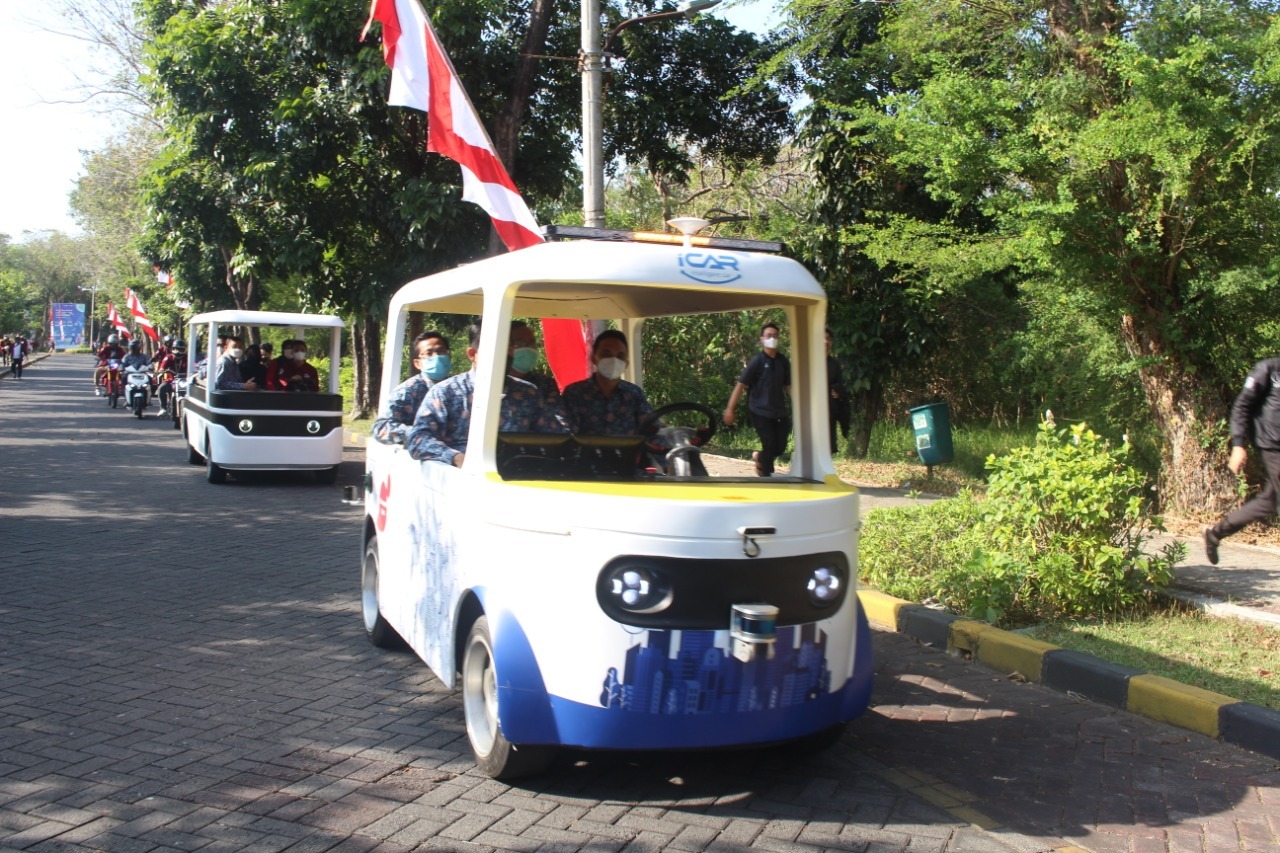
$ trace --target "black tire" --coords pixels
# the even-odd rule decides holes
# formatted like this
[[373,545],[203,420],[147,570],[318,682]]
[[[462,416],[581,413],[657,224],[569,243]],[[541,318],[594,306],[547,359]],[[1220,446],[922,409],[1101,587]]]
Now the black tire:
[[119,397],[119,393],[109,393],[109,404],[112,409],[118,408]]
[[314,472],[314,477],[317,483],[324,485],[331,485],[336,482],[339,471],[339,466],[334,466],[330,468],[318,470]]
[[187,448],[187,460],[190,465],[199,465],[204,464],[204,458],[195,448],[188,443]]
[[209,483],[214,484],[220,484],[225,483],[227,476],[226,470],[212,460],[211,448],[206,445],[206,453],[204,458],[206,466],[206,478]]
[[461,681],[466,732],[473,755],[480,770],[495,779],[509,780],[538,774],[548,768],[556,756],[556,747],[511,744],[502,733],[499,724],[497,682],[491,642],[486,616],[481,616],[473,623],[463,649],[461,671]]
[[381,615],[378,599],[379,563],[377,542],[376,537],[371,539],[366,547],[361,569],[361,605],[364,628],[369,641],[376,647],[386,649],[398,649],[405,648],[407,644],[394,628]]
[[142,418],[145,405],[145,399],[140,395],[135,395],[132,406],[133,412],[138,419]]

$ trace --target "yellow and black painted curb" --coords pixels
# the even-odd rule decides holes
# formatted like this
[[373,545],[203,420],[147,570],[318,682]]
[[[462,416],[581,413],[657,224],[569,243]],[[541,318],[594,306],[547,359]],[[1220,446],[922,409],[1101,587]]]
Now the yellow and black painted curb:
[[1163,722],[1170,723],[1273,758],[1280,758],[1280,712],[1060,647],[996,628],[978,620],[956,616],[863,588],[858,597],[871,623],[911,637],[915,640],[969,658],[1006,675],[1019,675],[1024,679]]

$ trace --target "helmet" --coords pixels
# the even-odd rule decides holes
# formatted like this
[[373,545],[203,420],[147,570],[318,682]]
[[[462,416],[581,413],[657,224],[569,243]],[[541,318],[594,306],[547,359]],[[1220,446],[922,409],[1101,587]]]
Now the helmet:
[[174,340],[173,335],[166,335],[163,339],[164,345],[172,345]]
[[129,341],[129,350],[134,351],[140,350],[141,346],[141,341],[136,339]]
[[107,341],[110,344],[114,344],[118,342],[118,337],[115,333],[108,336]]
[[176,350],[185,350],[186,346],[185,342],[181,339],[172,339],[172,348]]

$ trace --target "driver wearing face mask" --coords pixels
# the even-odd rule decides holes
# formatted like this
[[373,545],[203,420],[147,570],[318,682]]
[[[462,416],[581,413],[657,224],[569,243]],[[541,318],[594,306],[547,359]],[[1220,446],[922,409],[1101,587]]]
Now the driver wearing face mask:
[[373,424],[372,435],[376,440],[385,444],[403,444],[423,399],[432,386],[449,376],[452,367],[448,340],[439,331],[428,330],[417,336],[412,344],[414,374],[393,391],[381,415]]
[[578,435],[637,435],[639,421],[653,411],[640,387],[621,378],[628,364],[628,348],[625,334],[617,330],[605,330],[595,339],[590,357],[595,371],[592,376],[566,386],[563,397],[572,432]]

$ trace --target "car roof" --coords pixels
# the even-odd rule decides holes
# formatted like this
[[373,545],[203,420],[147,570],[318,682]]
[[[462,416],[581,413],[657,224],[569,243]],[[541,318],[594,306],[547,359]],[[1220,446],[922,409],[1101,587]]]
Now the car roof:
[[273,326],[294,327],[344,327],[344,321],[339,317],[328,315],[265,311],[252,311],[229,309],[200,314],[192,317],[189,323],[195,325],[210,323],[222,325]]
[[823,288],[799,262],[779,255],[705,247],[692,247],[587,240],[544,243],[411,281],[394,296],[390,308],[476,315],[482,314],[486,291],[518,288],[512,314],[550,318],[605,319],[671,316],[810,304],[825,299]]

